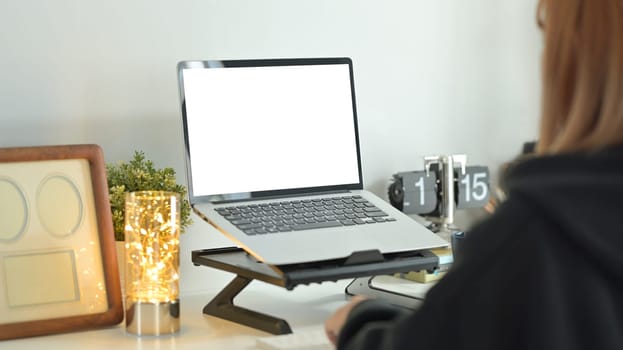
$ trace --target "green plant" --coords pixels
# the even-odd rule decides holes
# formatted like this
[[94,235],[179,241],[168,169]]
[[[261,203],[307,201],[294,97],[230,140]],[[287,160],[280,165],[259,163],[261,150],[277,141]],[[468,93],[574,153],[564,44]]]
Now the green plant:
[[128,162],[122,161],[112,164],[113,163],[106,164],[107,178],[109,190],[109,197],[112,213],[115,236],[116,241],[121,241],[125,240],[124,229],[125,192],[129,192],[149,190],[164,191],[169,191],[179,193],[182,200],[180,231],[183,233],[188,226],[192,224],[192,220],[190,217],[191,208],[186,196],[187,190],[185,186],[176,183],[175,170],[172,168],[155,169],[151,160],[146,160],[143,151],[135,151],[133,159]]

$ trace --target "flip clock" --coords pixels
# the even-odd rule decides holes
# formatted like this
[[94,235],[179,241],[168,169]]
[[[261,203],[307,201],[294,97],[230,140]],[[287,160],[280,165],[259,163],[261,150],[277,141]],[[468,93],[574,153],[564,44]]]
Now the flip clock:
[[388,195],[390,202],[393,206],[407,214],[417,214],[425,217],[438,226],[437,231],[451,231],[455,215],[455,210],[460,209],[485,207],[489,200],[490,190],[489,169],[485,166],[466,166],[466,155],[436,155],[424,157],[424,169],[419,171],[405,171],[394,174],[388,190]]

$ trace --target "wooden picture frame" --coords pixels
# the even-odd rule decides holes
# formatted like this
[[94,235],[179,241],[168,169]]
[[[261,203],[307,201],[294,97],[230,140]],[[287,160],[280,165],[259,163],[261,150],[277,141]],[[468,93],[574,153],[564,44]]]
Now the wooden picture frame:
[[0,340],[67,332],[119,324],[123,319],[123,309],[104,158],[101,148],[96,145],[65,145],[13,148],[0,148]]

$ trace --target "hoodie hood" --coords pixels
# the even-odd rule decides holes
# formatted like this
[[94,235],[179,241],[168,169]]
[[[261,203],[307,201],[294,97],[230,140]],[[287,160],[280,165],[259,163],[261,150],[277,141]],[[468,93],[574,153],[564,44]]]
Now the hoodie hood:
[[570,240],[578,249],[579,257],[590,259],[602,269],[608,270],[623,280],[623,213],[623,145],[596,152],[567,154],[529,158],[516,164],[508,171],[504,182],[509,198],[525,198],[545,219],[562,228],[561,239]]

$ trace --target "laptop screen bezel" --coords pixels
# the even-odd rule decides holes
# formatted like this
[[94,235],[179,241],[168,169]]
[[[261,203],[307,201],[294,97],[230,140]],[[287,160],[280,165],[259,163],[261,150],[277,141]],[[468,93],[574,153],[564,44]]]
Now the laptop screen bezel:
[[[327,57],[323,58],[303,58],[269,59],[221,60],[193,60],[181,61],[177,65],[178,82],[183,128],[184,152],[188,193],[191,204],[204,203],[213,203],[252,200],[275,197],[282,197],[302,195],[312,192],[316,193],[335,192],[363,189],[363,184],[359,136],[352,60],[347,57]],[[292,188],[286,189],[204,195],[196,196],[193,190],[192,167],[185,96],[183,71],[187,69],[200,69],[254,67],[315,65],[344,65],[348,65],[350,80],[350,85],[353,117],[354,133],[356,148],[358,175],[358,182],[337,185],[325,186]]]

